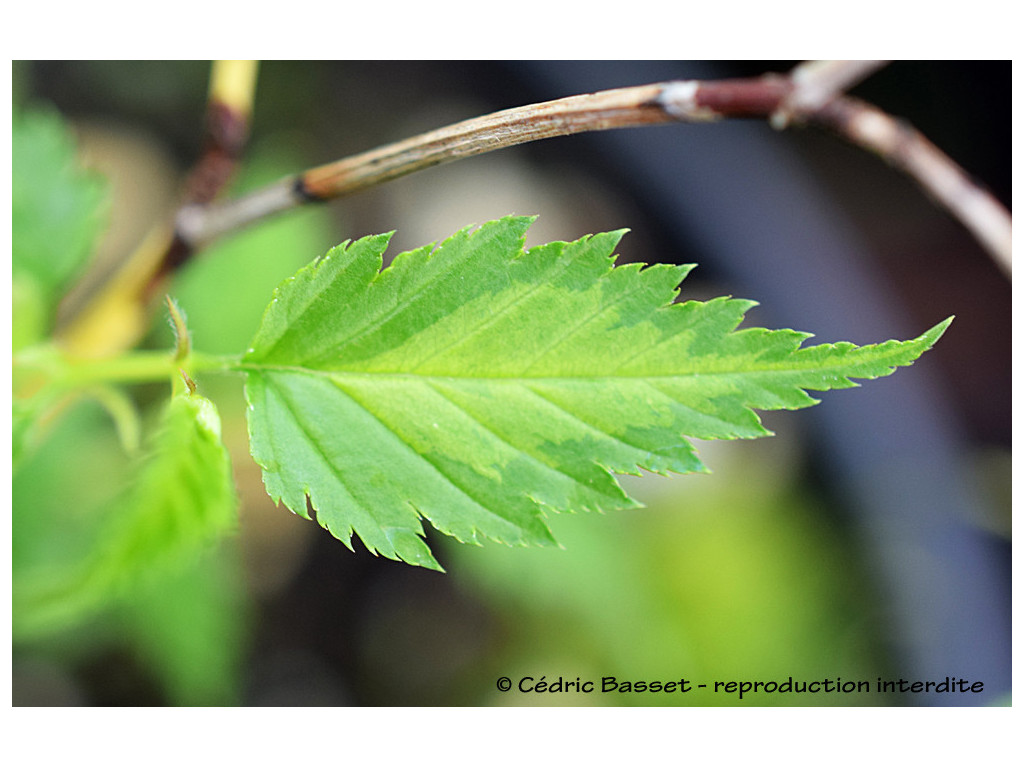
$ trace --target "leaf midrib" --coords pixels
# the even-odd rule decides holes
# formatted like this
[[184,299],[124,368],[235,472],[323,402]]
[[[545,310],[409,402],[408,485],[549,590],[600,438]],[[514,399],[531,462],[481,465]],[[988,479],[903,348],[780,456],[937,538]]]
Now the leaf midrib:
[[792,360],[775,364],[704,370],[665,374],[644,374],[546,375],[530,376],[518,375],[472,375],[456,373],[434,374],[425,374],[403,371],[354,371],[343,369],[320,369],[301,366],[243,361],[236,364],[236,370],[251,373],[271,372],[290,373],[338,378],[377,379],[409,379],[426,382],[459,380],[476,381],[506,381],[512,383],[563,382],[568,381],[597,382],[615,380],[664,380],[716,376],[730,376],[763,373],[782,373],[839,371],[844,378],[858,378],[857,372],[849,369],[863,365],[899,366],[901,362],[889,361],[887,357],[859,361],[852,366],[849,360],[840,360],[824,365],[817,361],[811,361],[805,364],[793,364]]

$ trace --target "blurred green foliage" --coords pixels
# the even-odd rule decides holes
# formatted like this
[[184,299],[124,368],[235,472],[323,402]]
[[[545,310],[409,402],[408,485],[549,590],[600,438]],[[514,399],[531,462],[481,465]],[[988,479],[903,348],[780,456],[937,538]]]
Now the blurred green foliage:
[[104,224],[105,188],[100,178],[77,167],[73,137],[59,114],[47,105],[27,109],[15,108],[12,122],[12,207],[13,345],[15,351],[45,337],[50,328],[57,303],[69,282],[83,267]]
[[[240,702],[249,610],[236,542],[224,538],[216,549],[180,538],[195,526],[183,515],[215,508],[182,496],[167,509],[176,511],[173,521],[156,508],[166,489],[210,497],[204,473],[194,476],[182,462],[188,456],[206,466],[222,459],[193,453],[189,436],[179,432],[185,443],[161,437],[155,456],[127,457],[109,417],[94,399],[78,400],[57,407],[50,397],[16,400],[14,446],[19,456],[12,487],[15,657],[48,658],[61,665],[79,666],[111,650],[128,653],[154,682],[167,702],[184,705],[232,704]],[[22,333],[26,344],[42,337],[62,286],[86,260],[100,230],[92,211],[103,207],[96,176],[68,177],[75,146],[57,113],[49,109],[23,117],[16,149],[15,190],[29,190],[15,197],[15,274],[27,273],[47,302],[32,314],[16,299],[15,318],[41,318],[34,333]],[[171,290],[187,311],[190,328],[209,353],[244,349],[275,286],[325,247],[331,239],[326,211],[312,209],[222,242],[180,275]],[[270,141],[255,148],[238,190],[272,181],[302,165],[295,152]],[[157,422],[169,392],[141,386],[134,392],[145,422]],[[242,397],[237,379],[213,384],[238,414]],[[170,351],[173,345],[165,319],[157,317],[150,344]],[[170,553],[159,541],[177,540],[194,556],[161,564]],[[53,407],[51,427],[40,431],[33,424],[39,414]],[[63,200],[76,204],[82,215],[62,214],[51,209]],[[40,443],[32,453],[22,448],[30,431]],[[187,415],[172,422],[186,427],[195,420]],[[50,218],[66,222],[65,229],[54,229]],[[225,429],[245,430],[237,419]]]

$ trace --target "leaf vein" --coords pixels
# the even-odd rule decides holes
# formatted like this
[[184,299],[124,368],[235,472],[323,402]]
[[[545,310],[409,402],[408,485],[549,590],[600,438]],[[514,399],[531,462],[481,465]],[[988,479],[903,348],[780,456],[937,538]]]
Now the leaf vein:
[[[493,325],[515,307],[529,297],[542,289],[547,288],[548,284],[538,280],[525,291],[517,294],[514,298],[492,313],[474,328],[463,336],[456,338],[451,342],[417,363],[412,370],[419,370],[431,360],[442,355],[455,347],[462,345],[485,330]],[[564,271],[572,261],[563,259],[559,263],[560,269],[549,276],[551,278]]]
[[[402,300],[398,301],[398,291],[394,291],[394,302],[383,315],[373,311],[365,313],[362,324],[355,326],[347,336],[335,341],[334,348],[339,352],[345,347],[353,344],[376,330],[385,323],[405,312],[410,311],[414,308],[418,299],[437,282],[450,275],[462,262],[472,259],[475,255],[474,249],[484,247],[480,242],[472,247],[463,247],[463,253],[458,261],[451,261],[447,269],[438,271],[419,284],[415,289],[402,296]],[[438,257],[440,247],[435,247],[427,256],[424,266],[432,260]],[[375,285],[379,285],[378,280],[385,272],[378,272],[367,287],[368,291]],[[482,238],[486,235],[493,237],[492,233],[478,230],[468,237]],[[396,269],[393,265],[390,269]]]
[[613,301],[584,316],[576,323],[569,327],[549,344],[522,369],[525,374],[553,350],[577,334],[584,328],[588,326],[597,318],[611,310],[628,298],[644,289],[644,285],[638,282],[632,289],[618,294]]
[[[280,400],[291,415],[295,422],[309,439],[323,463],[329,471],[331,476],[335,478],[350,498],[357,504],[361,504],[359,499],[340,475],[335,471],[328,455],[320,443],[309,430],[305,421],[301,418],[303,411],[292,402],[285,389],[273,381],[272,377],[264,377],[269,385],[278,393]],[[309,495],[308,484],[303,491],[305,495]]]
[[[331,380],[340,391],[391,434],[395,436],[409,451],[415,460],[419,460],[431,468],[438,476],[459,493],[473,503],[475,507],[504,522],[512,525],[522,530],[520,525],[490,508],[445,472],[440,466],[418,450],[396,429],[389,424],[383,417],[361,401],[354,393],[345,388],[342,383],[333,378]],[[475,525],[474,529],[479,530]]]
[[532,394],[552,406],[559,411],[565,414],[570,418],[583,425],[590,430],[600,435],[627,447],[645,453],[653,453],[650,449],[643,446],[632,443],[617,435],[614,435],[595,425],[568,410],[563,406],[527,384],[523,387]]
[[575,477],[560,468],[553,465],[544,457],[513,444],[505,437],[499,434],[492,428],[464,408],[439,389],[435,382],[427,382],[429,387],[447,402],[465,415],[500,442],[515,451],[529,457],[536,463],[567,478],[574,483],[585,483],[585,481]]

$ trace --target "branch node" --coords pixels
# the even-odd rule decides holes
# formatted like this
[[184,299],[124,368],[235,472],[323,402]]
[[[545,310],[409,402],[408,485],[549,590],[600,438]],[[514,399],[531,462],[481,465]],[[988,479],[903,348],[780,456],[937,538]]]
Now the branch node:
[[714,120],[719,117],[713,110],[701,107],[698,103],[698,95],[701,85],[698,81],[689,80],[671,82],[665,85],[655,101],[663,110],[667,114],[677,119],[689,121],[698,120]]

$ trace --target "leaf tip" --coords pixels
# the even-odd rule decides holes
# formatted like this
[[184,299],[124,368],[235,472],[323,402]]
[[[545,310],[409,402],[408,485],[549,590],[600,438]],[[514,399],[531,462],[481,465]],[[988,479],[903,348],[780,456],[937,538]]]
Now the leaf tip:
[[955,318],[955,315],[951,315],[924,333],[921,339],[927,339],[931,345],[938,341],[938,339],[942,337]]
[[433,556],[422,536],[414,530],[393,527],[384,529],[384,533],[395,554],[381,553],[408,564],[422,567],[444,573],[444,569]]

